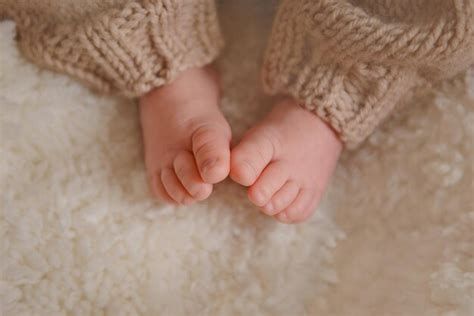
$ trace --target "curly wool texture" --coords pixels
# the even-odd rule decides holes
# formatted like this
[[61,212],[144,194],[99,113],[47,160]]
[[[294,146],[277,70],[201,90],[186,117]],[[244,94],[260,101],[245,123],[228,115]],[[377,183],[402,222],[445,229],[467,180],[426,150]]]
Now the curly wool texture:
[[425,79],[433,81],[448,77],[469,66],[474,60],[474,31],[473,2],[469,0],[419,0],[415,1],[401,0],[358,0],[352,1],[330,0],[311,1],[305,0],[285,0],[280,7],[273,29],[267,50],[263,72],[265,88],[270,93],[284,93],[296,98],[307,108],[326,120],[339,134],[348,147],[355,147],[368,136],[410,90]]
[[7,1],[4,8],[0,7],[0,15],[15,20],[18,30],[20,48],[27,58],[41,66],[66,73],[82,81],[95,90],[133,97],[142,95],[154,88],[169,82],[185,69],[206,65],[215,59],[223,45],[213,0],[184,1],[178,0],[148,1],[130,1],[114,0],[105,2],[85,0],[74,4],[57,1]]

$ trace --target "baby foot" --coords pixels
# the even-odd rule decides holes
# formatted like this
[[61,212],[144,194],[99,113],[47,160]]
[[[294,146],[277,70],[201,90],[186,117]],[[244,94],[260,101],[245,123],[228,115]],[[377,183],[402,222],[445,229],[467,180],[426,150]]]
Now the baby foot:
[[151,190],[157,196],[170,203],[188,204],[205,199],[212,193],[212,185],[225,179],[229,174],[231,129],[219,109],[219,91],[217,75],[208,67],[188,70],[179,75],[173,82],[153,90],[140,99],[140,114],[145,150],[145,161]]
[[334,169],[342,148],[342,144],[331,128],[317,116],[300,107],[295,100],[285,100],[280,102],[264,120],[246,133],[242,140],[231,152],[231,168],[230,177],[239,184],[249,187],[248,192],[249,199],[265,213],[284,223],[293,223],[302,222],[313,214]]

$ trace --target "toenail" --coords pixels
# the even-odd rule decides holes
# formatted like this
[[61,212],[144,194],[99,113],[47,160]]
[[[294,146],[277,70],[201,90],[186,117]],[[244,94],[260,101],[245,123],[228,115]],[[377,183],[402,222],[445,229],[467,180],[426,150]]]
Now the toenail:
[[241,180],[240,180],[242,185],[249,186],[253,184],[255,182],[257,173],[254,166],[244,159],[240,164],[239,168],[239,172]]
[[203,162],[201,166],[202,171],[205,172],[209,170],[209,169],[215,165],[218,160],[218,158],[211,158],[213,159],[208,159]]
[[195,199],[200,200],[207,198],[210,194],[209,189],[205,188],[206,187],[202,187],[197,189],[190,195]]
[[281,222],[288,224],[292,222],[290,221],[286,211],[284,211],[284,212],[279,215],[278,215]]
[[256,200],[258,204],[264,204],[264,203],[266,199],[266,194],[263,192],[259,190],[258,191],[254,193],[255,199]]
[[194,200],[192,198],[186,197],[184,198],[180,201],[181,206],[182,205],[189,205],[193,204]]
[[273,203],[269,203],[265,208],[265,209],[269,215],[273,215],[273,214],[275,210],[274,205],[273,207]]

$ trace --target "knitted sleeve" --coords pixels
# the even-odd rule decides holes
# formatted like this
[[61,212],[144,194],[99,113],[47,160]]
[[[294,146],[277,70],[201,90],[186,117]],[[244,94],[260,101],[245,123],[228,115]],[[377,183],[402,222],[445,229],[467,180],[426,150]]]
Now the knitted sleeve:
[[283,0],[276,17],[266,54],[263,69],[264,88],[271,94],[282,93],[297,99],[305,107],[314,112],[334,128],[348,147],[354,147],[366,138],[385,116],[389,114],[402,96],[422,78],[437,79],[454,74],[474,61],[473,43],[474,39],[473,0]]
[[76,0],[72,1],[54,0],[6,0],[0,7],[0,17],[12,19],[16,22],[18,42],[21,50],[28,59],[42,66],[68,74],[79,79],[100,92],[110,92],[129,97],[136,97],[144,94],[153,88],[167,83],[185,69],[201,66],[210,63],[218,54],[223,44],[219,28],[214,0]]

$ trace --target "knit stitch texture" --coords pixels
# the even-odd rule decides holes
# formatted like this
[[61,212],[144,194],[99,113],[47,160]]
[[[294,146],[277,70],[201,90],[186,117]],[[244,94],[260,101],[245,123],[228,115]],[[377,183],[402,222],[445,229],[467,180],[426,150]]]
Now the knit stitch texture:
[[185,69],[202,66],[211,62],[218,54],[223,44],[218,26],[217,17],[213,0],[196,0],[192,1],[172,0],[127,1],[119,0],[98,1],[86,0],[65,3],[60,0],[41,0],[27,1],[7,0],[6,4],[0,7],[0,17],[12,18],[16,23],[20,47],[25,56],[39,65],[72,75],[100,92],[110,92],[130,97],[139,96],[170,81]]
[[474,60],[473,43],[473,0],[320,0],[284,0],[278,12],[267,51],[263,71],[264,85],[267,92],[274,94],[281,93],[294,97],[304,106],[328,122],[339,134],[348,147],[355,147],[390,113],[402,96],[423,79],[436,80],[451,76],[469,65]]

